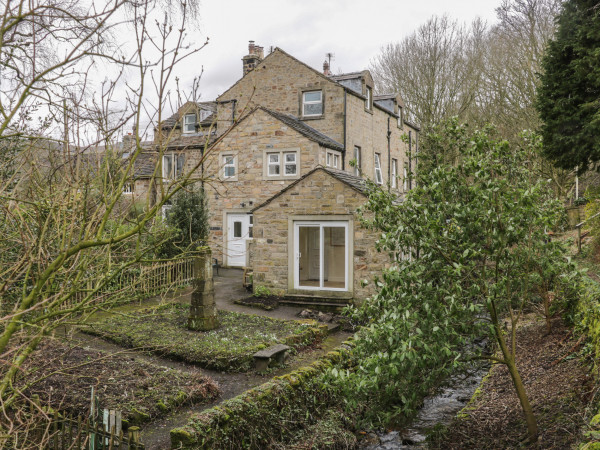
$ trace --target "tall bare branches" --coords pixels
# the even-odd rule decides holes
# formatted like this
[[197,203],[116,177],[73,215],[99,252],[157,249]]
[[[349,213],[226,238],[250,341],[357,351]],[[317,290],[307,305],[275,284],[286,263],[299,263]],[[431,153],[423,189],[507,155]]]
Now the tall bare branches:
[[[116,0],[86,4],[72,0],[6,0],[1,7],[0,26],[0,353],[4,369],[0,373],[0,403],[5,411],[19,402],[19,393],[13,389],[13,380],[29,356],[43,339],[59,326],[75,322],[96,309],[110,307],[113,300],[97,298],[120,274],[153,257],[152,251],[166,236],[163,227],[153,221],[163,204],[181,189],[197,180],[201,158],[176,180],[163,184],[160,156],[168,142],[164,141],[154,151],[154,176],[150,178],[150,190],[160,185],[162,192],[156,202],[149,195],[143,208],[132,208],[134,200],[123,195],[125,185],[134,179],[136,162],[144,151],[139,126],[145,113],[152,120],[161,119],[177,64],[203,47],[189,44],[186,26],[197,5],[173,0],[169,2]],[[134,124],[133,146],[125,159],[117,138],[121,130]],[[134,39],[132,46],[118,44],[112,37],[125,27]],[[99,68],[107,77],[100,83],[96,76]],[[157,17],[162,18],[155,29],[153,25]]]

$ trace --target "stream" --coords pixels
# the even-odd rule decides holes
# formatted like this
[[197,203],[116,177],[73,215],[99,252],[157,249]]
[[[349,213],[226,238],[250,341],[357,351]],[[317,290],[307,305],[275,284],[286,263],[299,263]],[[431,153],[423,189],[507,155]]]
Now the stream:
[[386,450],[427,448],[426,441],[427,432],[437,424],[448,425],[459,411],[465,407],[489,370],[489,364],[466,377],[450,377],[449,386],[441,390],[438,394],[425,398],[423,405],[413,422],[407,427],[399,431],[383,432],[371,432],[363,440],[360,448],[366,450]]

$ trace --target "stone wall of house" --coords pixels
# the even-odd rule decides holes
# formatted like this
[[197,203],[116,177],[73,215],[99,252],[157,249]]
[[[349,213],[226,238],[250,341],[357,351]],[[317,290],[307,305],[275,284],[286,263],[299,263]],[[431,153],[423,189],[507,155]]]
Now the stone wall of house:
[[[325,149],[318,144],[306,138],[262,110],[257,110],[211,148],[206,158],[204,170],[208,178],[207,189],[210,215],[209,222],[211,230],[210,244],[214,255],[222,262],[226,261],[223,248],[224,244],[223,237],[226,225],[223,221],[224,211],[237,212],[248,212],[274,195],[324,161]],[[298,172],[296,176],[272,178],[265,175],[264,169],[266,153],[280,151],[297,151],[298,165]],[[234,155],[236,159],[236,177],[230,179],[224,178],[223,162],[224,155]]]
[[[361,166],[363,175],[373,180],[375,179],[375,153],[379,153],[381,157],[382,176],[384,184],[390,181],[388,169],[392,158],[398,159],[398,175],[403,176],[402,165],[408,163],[408,144],[403,141],[402,136],[413,130],[404,124],[402,128],[398,127],[397,119],[374,105],[371,111],[365,109],[365,101],[358,97],[348,94],[347,105],[347,142],[346,146],[347,152],[346,161],[354,159],[354,146],[361,147]],[[389,118],[390,143],[390,156],[388,160],[388,120]],[[402,180],[398,180],[397,189],[402,192]]]
[[318,130],[341,144],[344,136],[343,127],[344,95],[342,86],[331,82],[328,78],[278,49],[268,56],[257,67],[242,78],[227,91],[218,98],[217,116],[218,134],[222,133],[232,124],[232,109],[234,104],[230,101],[235,99],[235,117],[239,118],[256,106],[262,106],[283,113],[290,114],[296,117],[302,117],[302,92],[308,90],[323,90],[324,114],[317,118],[306,118],[306,124]]
[[[324,115],[317,118],[304,119],[306,124],[320,131],[340,143],[346,143],[345,171],[354,172],[347,162],[354,159],[354,145],[361,147],[363,175],[374,179],[374,153],[380,153],[384,184],[389,181],[388,168],[392,157],[398,160],[397,174],[402,176],[404,163],[408,166],[408,145],[402,141],[401,136],[408,133],[410,129],[407,124],[400,128],[395,117],[374,105],[370,110],[365,109],[365,99],[350,92],[345,94],[346,100],[346,132],[344,137],[344,90],[341,86],[306,66],[280,50],[276,50],[251,72],[236,83],[218,99],[218,133],[223,133],[232,123],[232,107],[238,118],[255,106],[259,105],[301,118],[302,92],[311,89],[323,90],[324,106]],[[390,156],[388,159],[388,119],[390,133]],[[372,82],[367,71],[363,84]],[[402,190],[401,179],[397,187]]]
[[[292,237],[288,235],[288,216],[299,215],[355,215],[352,235],[354,248],[352,257],[353,265],[353,298],[359,301],[373,294],[375,290],[373,280],[389,263],[389,256],[376,252],[375,245],[377,233],[361,227],[355,210],[367,200],[365,196],[346,184],[334,178],[323,170],[317,170],[308,177],[292,187],[269,203],[254,212],[254,238],[251,254],[251,265],[253,269],[253,282],[255,287],[264,286],[276,294],[286,294],[288,290],[288,242]],[[362,280],[370,281],[365,287],[361,285]],[[320,296],[327,295],[320,292]]]

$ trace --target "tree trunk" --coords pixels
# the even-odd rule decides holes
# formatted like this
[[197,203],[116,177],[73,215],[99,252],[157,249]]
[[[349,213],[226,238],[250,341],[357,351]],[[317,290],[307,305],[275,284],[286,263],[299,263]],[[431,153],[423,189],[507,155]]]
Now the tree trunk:
[[537,422],[528,399],[523,383],[515,363],[510,357],[507,361],[507,366],[512,379],[520,402],[524,413],[528,429],[528,439],[531,444],[537,442],[538,436],[538,431]]
[[494,326],[496,333],[496,337],[502,352],[505,364],[506,364],[510,374],[525,417],[528,429],[528,439],[531,444],[537,442],[538,436],[538,431],[537,422],[528,399],[525,388],[517,368],[515,361],[515,356],[509,349],[503,335],[498,323],[495,321]]

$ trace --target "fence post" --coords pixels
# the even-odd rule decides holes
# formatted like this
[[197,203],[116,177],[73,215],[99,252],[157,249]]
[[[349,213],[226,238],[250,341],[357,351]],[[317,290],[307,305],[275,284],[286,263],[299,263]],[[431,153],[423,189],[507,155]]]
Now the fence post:
[[136,449],[139,447],[140,441],[140,431],[139,427],[135,426],[131,426],[128,430],[128,434],[129,448],[132,449]]
[[582,241],[581,234],[581,228],[579,225],[577,228],[578,239],[577,237],[578,249],[578,253],[581,253],[581,239]]

